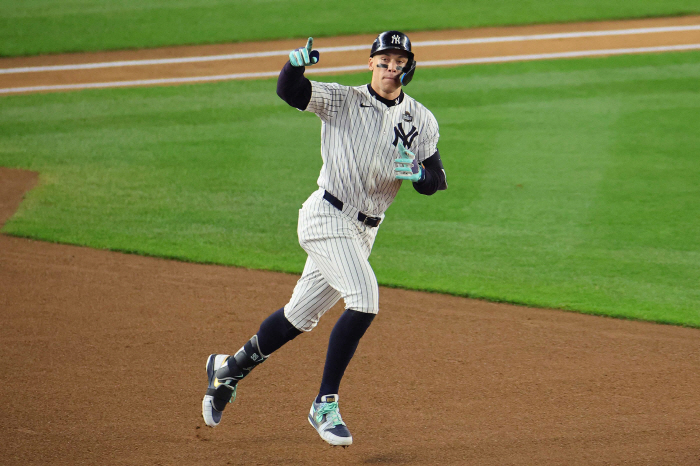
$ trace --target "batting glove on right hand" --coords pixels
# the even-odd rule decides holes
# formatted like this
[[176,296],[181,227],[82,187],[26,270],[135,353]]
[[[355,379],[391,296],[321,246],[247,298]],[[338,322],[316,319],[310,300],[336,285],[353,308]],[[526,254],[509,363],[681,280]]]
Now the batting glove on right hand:
[[312,50],[313,38],[309,36],[306,46],[301,48],[296,49],[289,53],[289,57],[291,65],[295,67],[309,66],[318,63],[320,54],[317,50]]

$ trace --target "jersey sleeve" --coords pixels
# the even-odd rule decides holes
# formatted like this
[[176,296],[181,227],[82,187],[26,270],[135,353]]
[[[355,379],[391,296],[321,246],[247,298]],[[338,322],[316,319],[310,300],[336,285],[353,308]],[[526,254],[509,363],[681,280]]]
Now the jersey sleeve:
[[425,126],[419,139],[415,152],[418,162],[423,162],[434,154],[436,153],[439,136],[439,127],[437,121],[432,113],[425,108],[426,113]]
[[342,105],[349,92],[349,88],[336,83],[328,83],[311,81],[312,89],[311,98],[306,110],[316,114],[324,121],[329,121],[335,117]]

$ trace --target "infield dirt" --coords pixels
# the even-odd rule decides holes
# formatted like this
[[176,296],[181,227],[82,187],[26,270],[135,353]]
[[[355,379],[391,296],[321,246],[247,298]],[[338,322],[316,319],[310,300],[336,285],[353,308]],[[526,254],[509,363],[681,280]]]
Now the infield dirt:
[[[241,383],[238,400],[227,408],[221,426],[207,429],[201,417],[201,399],[206,388],[205,361],[211,352],[235,352],[268,314],[286,303],[298,277],[293,275],[170,261],[0,235],[0,327],[1,369],[0,464],[68,464],[381,464],[562,465],[700,465],[700,330],[483,302],[448,296],[381,288],[379,315],[363,339],[342,383],[340,407],[356,443],[346,450],[329,448],[308,424],[306,414],[319,385],[328,337],[343,304],[336,305],[311,334],[304,334],[279,351]],[[15,211],[25,192],[37,184],[38,173],[0,168],[0,226]]]
[[[80,69],[45,69],[41,71],[14,73],[0,73],[0,91],[6,89],[108,83],[113,87],[121,82],[172,79],[211,79],[211,77],[250,73],[266,73],[275,77],[286,60],[286,51],[303,46],[304,39],[200,46],[185,46],[154,49],[76,54],[64,54],[9,58],[0,58],[0,72],[4,69],[83,64],[97,64],[143,60],[181,59],[194,57],[205,58],[238,54],[283,53],[271,56],[251,56],[193,62],[153,63],[138,65]],[[495,57],[649,47],[661,47],[700,44],[700,29],[670,30],[595,36],[565,36],[572,33],[634,30],[696,26],[700,25],[700,15],[672,18],[652,18],[635,20],[484,28],[461,30],[414,32],[410,34],[419,68],[416,73],[417,80],[422,66],[426,61],[466,59],[489,59]],[[369,35],[315,39],[314,46],[322,51],[321,62],[310,70],[348,66],[361,66],[367,64],[369,48],[375,36]],[[516,40],[452,44],[443,41],[504,38]],[[328,48],[353,46],[367,43],[367,48],[359,50],[339,50],[324,52]],[[548,35],[534,40],[520,40],[521,36]],[[425,45],[438,40],[439,44]]]

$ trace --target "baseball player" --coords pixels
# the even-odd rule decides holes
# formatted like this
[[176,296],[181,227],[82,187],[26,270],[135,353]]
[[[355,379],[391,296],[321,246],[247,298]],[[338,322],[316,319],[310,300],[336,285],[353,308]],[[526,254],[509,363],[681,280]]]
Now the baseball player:
[[219,425],[225,405],[234,400],[238,383],[254,368],[266,360],[271,354],[303,332],[311,331],[324,313],[342,298],[346,309],[336,323],[331,333],[319,392],[311,405],[308,420],[322,438],[331,445],[349,446],[353,439],[339,412],[339,388],[342,377],[359,343],[378,311],[378,283],[368,259],[380,224],[403,182],[410,181],[416,191],[429,196],[448,187],[437,146],[439,136],[437,120],[428,109],[402,91],[413,77],[416,67],[409,38],[398,30],[380,33],[372,45],[368,65],[372,75],[370,84],[354,87],[311,81],[304,76],[305,68],[319,62],[319,52],[312,49],[313,39],[309,38],[306,47],[293,50],[278,79],[277,93],[289,105],[303,111],[314,112],[321,120],[321,152],[323,163],[318,181],[319,188],[304,203],[299,213],[298,234],[300,244],[308,255],[304,269],[288,303],[263,321],[257,333],[234,355],[214,354],[209,356],[206,367],[209,384],[202,405],[205,423],[212,427]]

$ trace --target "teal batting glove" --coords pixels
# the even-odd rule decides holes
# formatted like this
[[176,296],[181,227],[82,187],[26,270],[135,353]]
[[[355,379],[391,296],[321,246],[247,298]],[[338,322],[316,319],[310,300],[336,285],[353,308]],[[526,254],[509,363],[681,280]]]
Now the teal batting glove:
[[401,156],[395,160],[395,179],[412,181],[413,182],[418,182],[423,180],[424,172],[421,166],[417,162],[415,158],[415,154],[408,149],[406,149],[401,141],[399,141],[397,147]]
[[319,61],[319,52],[315,50],[312,51],[313,42],[313,38],[309,36],[306,46],[304,47],[293,50],[289,55],[289,59],[292,66],[296,67],[309,66],[315,64]]

